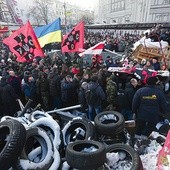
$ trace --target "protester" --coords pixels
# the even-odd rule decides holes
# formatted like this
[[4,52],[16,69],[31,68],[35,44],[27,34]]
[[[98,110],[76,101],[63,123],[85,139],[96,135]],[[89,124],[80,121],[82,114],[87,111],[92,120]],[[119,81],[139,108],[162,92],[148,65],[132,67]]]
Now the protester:
[[47,77],[47,74],[44,72],[42,72],[39,77],[39,78],[36,82],[37,95],[39,96],[43,105],[43,109],[46,111],[50,110],[49,109],[49,95],[50,97],[49,88],[49,81]]
[[81,104],[81,108],[80,109],[83,113],[87,113],[88,109],[88,107],[86,99],[86,94],[85,94],[87,90],[88,84],[87,82],[83,82],[81,85],[81,86],[78,93],[79,104]]
[[[103,102],[106,96],[102,88],[99,84],[98,82],[98,78],[96,74],[94,74],[93,76],[92,74],[91,80],[88,84],[88,86],[86,94],[86,98],[88,105],[88,118],[93,121],[96,114],[99,114],[102,110],[102,100]],[[89,94],[87,97],[87,93],[89,90]]]
[[78,95],[76,87],[73,81],[73,79],[71,75],[67,75],[61,82],[61,93],[62,105],[63,107],[67,107],[72,106],[77,104],[78,100]]
[[10,71],[9,72],[9,76],[8,80],[7,80],[10,85],[14,88],[16,94],[21,97],[21,81],[19,77],[17,76],[13,70],[12,70]]
[[137,136],[141,136],[148,137],[152,131],[153,131],[156,129],[156,125],[159,121],[160,120],[160,116],[165,116],[166,110],[166,101],[165,97],[163,93],[160,89],[156,87],[157,82],[159,82],[158,78],[156,76],[154,77],[149,77],[147,80],[147,86],[141,88],[135,93],[132,104],[132,111],[134,115],[135,118],[136,116],[136,134]]
[[36,85],[36,83],[33,77],[31,75],[25,78],[23,83],[22,86],[22,91],[23,91],[25,96],[25,100],[28,101],[29,99],[33,100],[32,106],[35,107],[38,101],[37,100]]
[[2,111],[0,115],[1,117],[4,116],[8,115],[10,116],[14,116],[15,112],[16,114],[17,108],[17,104],[16,102],[18,98],[19,100],[19,97],[15,92],[14,88],[9,84],[8,85],[7,81],[5,77],[2,77],[0,81],[0,95],[1,105],[2,103],[1,107],[1,111]]
[[132,78],[129,83],[129,85],[128,83],[124,91],[123,99],[122,103],[123,101],[123,107],[121,112],[125,119],[126,120],[131,120],[133,119],[132,106],[132,101],[136,91],[137,91],[137,89],[138,81],[134,78]]
[[117,85],[111,78],[107,78],[106,90],[107,106],[105,110],[116,110],[117,107],[118,97]]
[[159,62],[157,57],[154,57],[152,60],[152,65],[155,71],[160,70],[161,70],[161,67],[160,62]]
[[88,73],[88,70],[85,70],[84,72],[81,80],[80,83],[81,85],[83,82],[87,82],[87,84],[90,80],[90,73],[91,75],[90,70]]
[[50,108],[52,109],[56,108],[58,109],[62,107],[61,98],[61,81],[60,77],[58,73],[58,69],[55,65],[52,69],[52,70],[49,74],[48,78],[49,84],[49,92],[50,104]]
[[[26,98],[26,102],[29,98],[33,98],[36,102],[40,102],[45,110],[70,106],[72,105],[76,105],[79,103],[84,104],[82,111],[86,111],[88,116],[93,120],[96,113],[98,113],[103,110],[108,109],[107,106],[111,106],[109,110],[115,109],[116,105],[116,100],[111,100],[117,98],[116,93],[120,90],[128,88],[129,79],[128,76],[129,72],[136,73],[138,68],[142,68],[142,72],[139,76],[139,81],[143,82],[142,86],[145,86],[147,77],[154,76],[149,70],[151,68],[156,70],[153,65],[154,61],[149,61],[147,65],[145,61],[141,66],[140,60],[135,62],[135,60],[127,57],[129,53],[126,52],[133,46],[133,43],[141,38],[141,35],[137,34],[126,33],[120,32],[120,34],[116,32],[106,30],[106,32],[99,31],[93,32],[90,31],[85,33],[85,49],[86,49],[102,41],[107,40],[106,46],[109,50],[114,51],[121,51],[125,48],[124,54],[125,52],[126,63],[119,59],[115,59],[109,55],[105,58],[101,55],[93,55],[90,60],[86,59],[80,57],[77,52],[73,54],[68,53],[58,54],[56,51],[52,56],[47,51],[44,57],[38,56],[29,62],[24,62],[20,63],[16,61],[17,57],[13,53],[9,52],[9,50],[3,43],[0,51],[0,75],[5,76],[11,85],[16,89],[16,82],[12,80],[18,78],[17,83],[22,79],[22,92]],[[102,90],[101,94],[104,94],[99,97],[100,101],[95,107],[87,107],[86,102],[80,101],[80,96],[84,96],[82,94],[86,88],[84,88],[84,82],[87,82],[89,86],[91,86],[98,83]],[[110,81],[106,81],[106,78],[112,74],[107,71],[107,68],[112,67],[121,67],[126,64],[126,71],[127,73],[123,82],[121,76],[116,76],[119,74],[114,74],[114,78]],[[113,96],[111,91],[112,82],[116,82],[117,86],[115,86],[115,92]],[[97,74],[97,82],[90,81],[91,77],[93,77],[93,74]],[[30,91],[31,96],[27,95],[26,91]],[[11,71],[16,72],[14,77]],[[107,104],[105,99],[103,102],[103,98],[107,99],[108,103]],[[48,82],[49,84],[49,94],[48,93]],[[25,104],[24,100],[21,98],[23,103]],[[97,108],[98,111],[93,111]],[[166,38],[163,35],[162,38]],[[161,67],[162,65],[161,61],[160,63]],[[48,94],[50,99],[48,100]],[[45,76],[48,75],[48,78]]]
[[140,74],[142,74],[141,78],[143,85],[146,85],[146,81],[148,77],[154,76],[158,73],[155,71],[151,71],[154,70],[152,64],[151,66],[151,62],[148,60],[147,60],[145,65],[143,67],[142,73]]

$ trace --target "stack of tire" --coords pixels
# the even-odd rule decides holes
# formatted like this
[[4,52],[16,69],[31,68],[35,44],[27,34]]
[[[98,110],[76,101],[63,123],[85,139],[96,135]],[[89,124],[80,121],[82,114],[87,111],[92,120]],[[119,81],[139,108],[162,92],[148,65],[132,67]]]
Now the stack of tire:
[[101,170],[110,169],[112,170],[121,168],[116,165],[114,168],[114,162],[110,161],[109,160],[109,155],[114,154],[124,155],[123,158],[121,156],[118,161],[122,161],[124,165],[121,165],[122,169],[124,169],[125,163],[128,163],[128,169],[131,170],[143,170],[143,166],[140,158],[138,154],[131,146],[124,144],[113,144],[106,147],[102,143],[95,141],[83,140],[85,141],[78,141],[68,144],[67,148],[66,149],[66,159],[69,166],[78,169],[84,170],[89,169],[87,170],[99,169]]
[[62,146],[62,136],[60,127],[58,123],[49,115],[41,111],[37,111],[30,115],[26,114],[22,117],[17,118],[6,116],[1,119],[0,128],[0,136],[1,140],[0,147],[1,145],[0,162],[0,169],[4,170],[8,170],[10,167],[14,170],[55,170],[60,169],[61,165],[61,158],[60,153]]
[[124,133],[125,125],[125,121],[123,115],[118,112],[114,111],[106,111],[101,113],[97,115],[96,116],[94,120],[95,125],[98,136],[98,140],[108,145],[110,144],[117,143],[126,143],[126,139]]
[[[104,169],[108,169],[107,165],[108,161],[108,153],[124,153],[125,157],[122,159],[128,159],[128,162],[131,162],[131,167],[128,169],[135,170],[141,170],[143,169],[141,161],[139,156],[137,152],[130,146],[126,144],[125,145],[126,141],[121,141],[124,133],[125,126],[125,122],[123,116],[119,112],[112,111],[108,111],[97,114],[95,118],[93,123],[87,119],[74,119],[66,124],[62,131],[64,140],[64,143],[66,147],[66,160],[70,167],[83,170],[88,169],[90,170],[100,168]],[[121,143],[115,143],[119,140],[113,140],[116,138],[120,138]],[[113,167],[108,167],[111,169]],[[108,138],[110,142],[108,142]]]
[[24,116],[16,118],[12,117],[2,117],[0,125],[0,148],[1,146],[0,155],[0,169],[5,170],[11,168],[14,170],[53,170],[62,169],[62,163],[67,163],[70,168],[82,169],[83,170],[87,169],[89,170],[101,168],[109,169],[105,167],[110,167],[110,169],[115,169],[109,164],[108,153],[124,153],[124,160],[128,159],[128,161],[132,163],[130,169],[135,170],[142,170],[142,166],[139,155],[137,153],[131,146],[124,144],[124,142],[117,144],[114,140],[108,144],[105,139],[113,139],[118,136],[120,137],[124,132],[124,120],[121,114],[114,111],[102,112],[96,116],[94,122],[91,121],[85,118],[78,117],[71,120],[63,125],[62,120],[59,116],[50,115],[42,111],[38,110],[30,114],[24,114]]

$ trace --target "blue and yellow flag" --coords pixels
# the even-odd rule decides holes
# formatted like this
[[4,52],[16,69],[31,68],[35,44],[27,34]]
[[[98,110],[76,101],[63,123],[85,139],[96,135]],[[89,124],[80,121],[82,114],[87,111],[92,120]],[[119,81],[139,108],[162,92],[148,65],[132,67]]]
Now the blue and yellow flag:
[[54,42],[60,42],[62,41],[61,32],[61,21],[59,17],[58,19],[57,19],[53,22],[47,25],[39,27],[34,28],[34,31],[37,37],[41,47],[44,47],[46,44]]

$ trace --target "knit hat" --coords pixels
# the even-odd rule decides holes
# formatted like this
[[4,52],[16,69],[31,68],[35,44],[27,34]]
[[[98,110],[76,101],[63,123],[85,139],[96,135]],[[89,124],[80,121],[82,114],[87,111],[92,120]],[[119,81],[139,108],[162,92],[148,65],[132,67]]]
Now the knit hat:
[[160,79],[156,76],[152,77],[147,78],[146,83],[149,85],[156,85],[156,84],[159,80]]

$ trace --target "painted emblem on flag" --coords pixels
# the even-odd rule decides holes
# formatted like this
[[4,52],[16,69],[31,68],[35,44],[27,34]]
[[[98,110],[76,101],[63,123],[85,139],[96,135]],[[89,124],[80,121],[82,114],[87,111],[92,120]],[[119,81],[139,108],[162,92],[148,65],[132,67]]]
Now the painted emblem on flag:
[[69,50],[71,50],[75,49],[75,43],[78,42],[79,42],[80,38],[80,31],[78,31],[80,30],[76,31],[73,29],[71,33],[68,35],[67,39],[65,39],[65,40],[63,44],[63,45],[67,45]]
[[36,48],[35,47],[33,43],[32,38],[33,37],[29,36],[26,38],[22,33],[18,35],[19,36],[14,37],[15,41],[17,41],[18,45],[14,46],[14,50],[18,52],[20,54],[18,55],[24,56],[26,60],[31,60],[29,59],[33,58],[34,55],[33,52],[30,51],[34,51],[32,50]]

